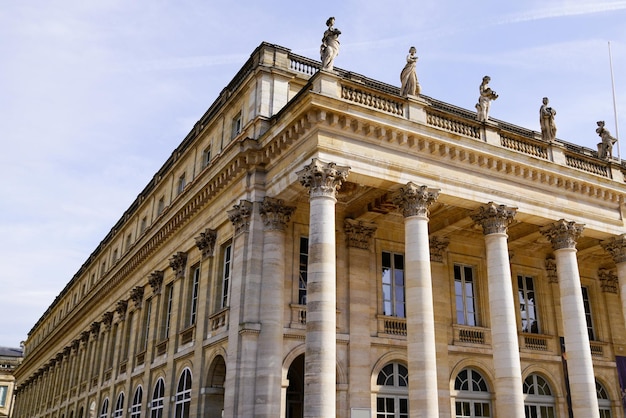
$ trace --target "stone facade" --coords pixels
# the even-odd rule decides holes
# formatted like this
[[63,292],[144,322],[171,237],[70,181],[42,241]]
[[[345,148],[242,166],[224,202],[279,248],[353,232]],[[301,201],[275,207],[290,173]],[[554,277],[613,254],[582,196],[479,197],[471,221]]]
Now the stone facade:
[[21,348],[0,347],[0,417],[10,417],[12,412],[13,406],[15,379],[13,375],[14,370],[18,367],[23,357],[23,352]]
[[561,418],[623,417],[615,356],[626,356],[626,230],[623,219],[626,168],[614,160],[599,159],[596,152],[557,140],[545,142],[540,133],[497,121],[476,121],[476,113],[422,95],[403,97],[398,88],[338,69],[319,72],[320,62],[292,54],[288,49],[263,43],[253,54],[29,333],[24,361],[17,371],[16,417],[72,418],[121,416],[212,417],[523,417],[533,411]]

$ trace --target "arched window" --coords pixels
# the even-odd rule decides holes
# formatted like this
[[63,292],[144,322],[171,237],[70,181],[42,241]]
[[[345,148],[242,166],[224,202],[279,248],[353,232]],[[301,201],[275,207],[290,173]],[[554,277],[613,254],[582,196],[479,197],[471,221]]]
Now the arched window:
[[542,377],[536,374],[530,374],[524,381],[523,385],[525,412],[526,417],[541,418],[553,418],[556,416],[555,411],[555,400],[548,382]]
[[117,399],[113,413],[112,417],[115,418],[121,417],[123,416],[124,408],[124,393],[122,392],[118,395]]
[[491,410],[491,394],[486,381],[482,375],[477,371],[471,368],[467,368],[460,371],[455,380],[454,391],[455,389],[455,418],[479,418],[492,417]]
[[399,363],[394,362],[385,365],[379,373],[377,378],[378,392],[376,402],[377,418],[408,418],[409,414],[408,393],[408,372],[407,367]]
[[109,404],[109,399],[107,398],[106,397],[103,401],[100,413],[100,418],[107,418],[108,414]]
[[163,418],[164,396],[164,382],[163,378],[159,378],[156,383],[154,389],[151,403],[150,405],[151,413],[150,418]]
[[141,409],[142,403],[143,391],[141,386],[138,386],[135,391],[131,408],[131,415],[130,413],[131,418],[140,418],[141,416]]
[[191,388],[192,384],[192,380],[191,371],[187,368],[185,368],[182,373],[179,379],[175,399],[175,418],[189,418],[190,414]]
[[611,402],[607,392],[603,385],[596,380],[596,389],[598,401],[599,409],[599,414],[600,418],[612,418],[611,409]]

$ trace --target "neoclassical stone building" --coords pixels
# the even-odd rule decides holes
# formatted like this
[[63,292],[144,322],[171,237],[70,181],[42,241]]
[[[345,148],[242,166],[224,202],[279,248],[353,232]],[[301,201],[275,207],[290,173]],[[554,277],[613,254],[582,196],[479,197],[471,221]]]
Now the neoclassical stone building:
[[598,158],[597,152],[559,140],[545,141],[538,132],[491,119],[479,123],[475,113],[425,96],[400,96],[400,89],[345,70],[319,71],[321,62],[295,55],[283,47],[262,43],[193,128],[29,333],[24,361],[17,371],[16,418],[153,417],[539,417],[623,417],[619,369],[626,352],[626,229],[624,221],[626,167],[616,160]]

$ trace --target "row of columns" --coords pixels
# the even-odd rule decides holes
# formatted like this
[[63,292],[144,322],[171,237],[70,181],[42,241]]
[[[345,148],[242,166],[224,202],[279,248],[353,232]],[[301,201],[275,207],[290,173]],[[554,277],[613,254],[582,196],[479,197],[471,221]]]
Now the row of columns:
[[[335,415],[336,319],[335,213],[336,191],[347,176],[349,167],[342,167],[314,159],[311,164],[297,173],[302,184],[309,189],[310,203],[309,271],[307,312],[304,417],[326,417]],[[406,299],[412,302],[407,307],[407,352],[409,371],[409,397],[412,417],[434,417],[439,415],[438,405],[435,332],[428,227],[428,207],[438,198],[438,190],[409,183],[399,191],[394,202],[405,216]],[[485,238],[495,378],[496,409],[514,418],[525,418],[521,367],[519,353],[518,336],[507,240],[507,229],[516,215],[516,209],[490,202],[471,215],[473,220],[482,227]],[[595,389],[595,380],[582,297],[575,244],[582,231],[582,225],[561,220],[540,230],[551,242],[555,254],[563,313],[564,333],[570,367],[569,374],[574,417],[598,417],[599,412]],[[621,245],[605,245],[608,251],[618,246],[621,258],[618,269],[622,291],[626,291],[626,246],[622,241]]]
[[[281,390],[282,351],[275,349],[283,345],[283,293],[285,272],[285,228],[294,209],[279,200],[266,197],[259,204],[244,201],[228,214],[236,229],[232,253],[239,258],[232,263],[242,270],[234,275],[231,290],[229,336],[224,404],[224,416],[252,415],[262,417],[283,416],[285,404]],[[300,182],[309,190],[310,206],[307,306],[304,417],[336,416],[336,259],[335,209],[337,190],[348,176],[349,168],[315,159],[297,174]],[[438,199],[438,190],[409,183],[396,194],[394,201],[404,216],[405,230],[406,293],[407,305],[407,354],[409,370],[409,397],[412,417],[439,417],[437,385],[436,349],[430,249],[428,227],[430,205]],[[514,301],[507,243],[507,229],[517,213],[514,208],[488,203],[472,214],[472,219],[482,227],[485,238],[495,378],[496,408],[512,417],[525,417]],[[556,261],[563,314],[565,340],[570,368],[569,374],[574,417],[598,417],[594,375],[581,292],[575,245],[582,230],[582,225],[562,220],[541,230],[552,244]],[[626,237],[603,243],[617,264],[621,292],[626,295]],[[359,359],[365,371],[370,363],[363,357],[351,357],[350,380],[357,378]],[[368,293],[366,289],[351,296],[351,301],[369,307]],[[255,260],[246,250],[262,241],[262,260]],[[108,346],[110,341],[93,345],[93,352],[82,357],[82,361],[96,356],[96,346]],[[156,294],[160,289],[162,274],[158,284],[153,286]],[[249,306],[249,301],[255,299],[258,306]],[[253,323],[256,311],[259,324]],[[259,206],[259,211],[252,210],[255,204]],[[47,397],[54,399],[54,390]]]

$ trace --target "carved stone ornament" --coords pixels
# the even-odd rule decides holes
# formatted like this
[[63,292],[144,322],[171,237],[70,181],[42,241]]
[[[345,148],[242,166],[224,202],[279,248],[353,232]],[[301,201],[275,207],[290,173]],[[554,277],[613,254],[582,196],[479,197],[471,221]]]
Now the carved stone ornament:
[[431,237],[429,242],[430,250],[430,259],[432,262],[436,262],[443,263],[443,255],[449,244],[449,239],[445,238],[441,238],[436,236]]
[[288,222],[289,222],[292,214],[296,208],[293,206],[286,206],[283,200],[266,196],[261,203],[259,210],[266,229],[269,230],[280,231],[284,231]]
[[208,228],[206,228],[204,232],[201,232],[199,236],[195,237],[196,246],[202,253],[203,258],[209,257],[213,257],[214,253],[217,235],[217,230]]
[[142,303],[144,294],[144,286],[136,286],[131,290],[130,297],[133,302],[135,309],[137,309],[141,308]]
[[150,274],[149,277],[149,283],[152,288],[154,294],[160,294],[162,286],[164,276],[164,272],[160,270],[156,270]]
[[102,316],[102,323],[107,331],[110,330],[112,324],[113,318],[113,312],[105,312]]
[[82,331],[80,335],[80,342],[82,343],[83,347],[85,346],[89,339],[90,333],[89,331]]
[[548,279],[549,283],[558,283],[558,279],[557,270],[556,260],[554,258],[548,257],[550,258],[546,258],[545,263],[546,272]]
[[93,321],[90,327],[90,331],[94,337],[97,337],[99,333],[100,329],[101,322],[97,321]]
[[600,280],[601,286],[602,291],[606,293],[611,293],[618,294],[618,277],[613,271],[605,269],[600,269],[598,272],[598,276]]
[[471,219],[482,227],[484,235],[488,235],[498,233],[506,233],[508,227],[512,222],[518,209],[509,207],[505,205],[497,205],[493,202],[489,202],[470,215]]
[[626,234],[624,234],[606,241],[601,242],[601,246],[612,256],[613,260],[616,264],[626,262]]
[[334,163],[325,163],[314,157],[311,163],[296,173],[301,184],[309,189],[309,194],[311,198],[316,197],[329,197],[336,198],[336,192],[341,186],[342,182],[346,180],[351,167],[343,166],[338,166]]
[[176,278],[180,278],[184,277],[187,259],[187,253],[183,252],[176,252],[169,260],[170,266],[175,272]]
[[229,219],[235,228],[235,236],[243,232],[248,232],[252,213],[253,209],[253,203],[249,201],[245,200],[240,200],[239,204],[233,206],[233,209],[227,211]]
[[584,225],[576,223],[572,221],[567,221],[562,219],[539,230],[545,236],[546,236],[551,243],[554,250],[565,249],[574,249],[576,246],[576,242],[582,233]]
[[128,305],[128,301],[126,300],[119,300],[116,304],[115,310],[121,320],[124,320],[126,315]]
[[415,183],[409,182],[406,186],[401,188],[395,195],[393,199],[394,204],[399,208],[405,218],[407,217],[416,216],[428,217],[429,213],[428,209],[433,202],[435,202],[438,197],[439,189],[433,189],[426,186],[417,186]]
[[365,223],[362,221],[346,218],[344,221],[344,227],[347,238],[347,242],[349,247],[369,250],[372,242],[372,238],[377,230],[377,225],[370,223]]

